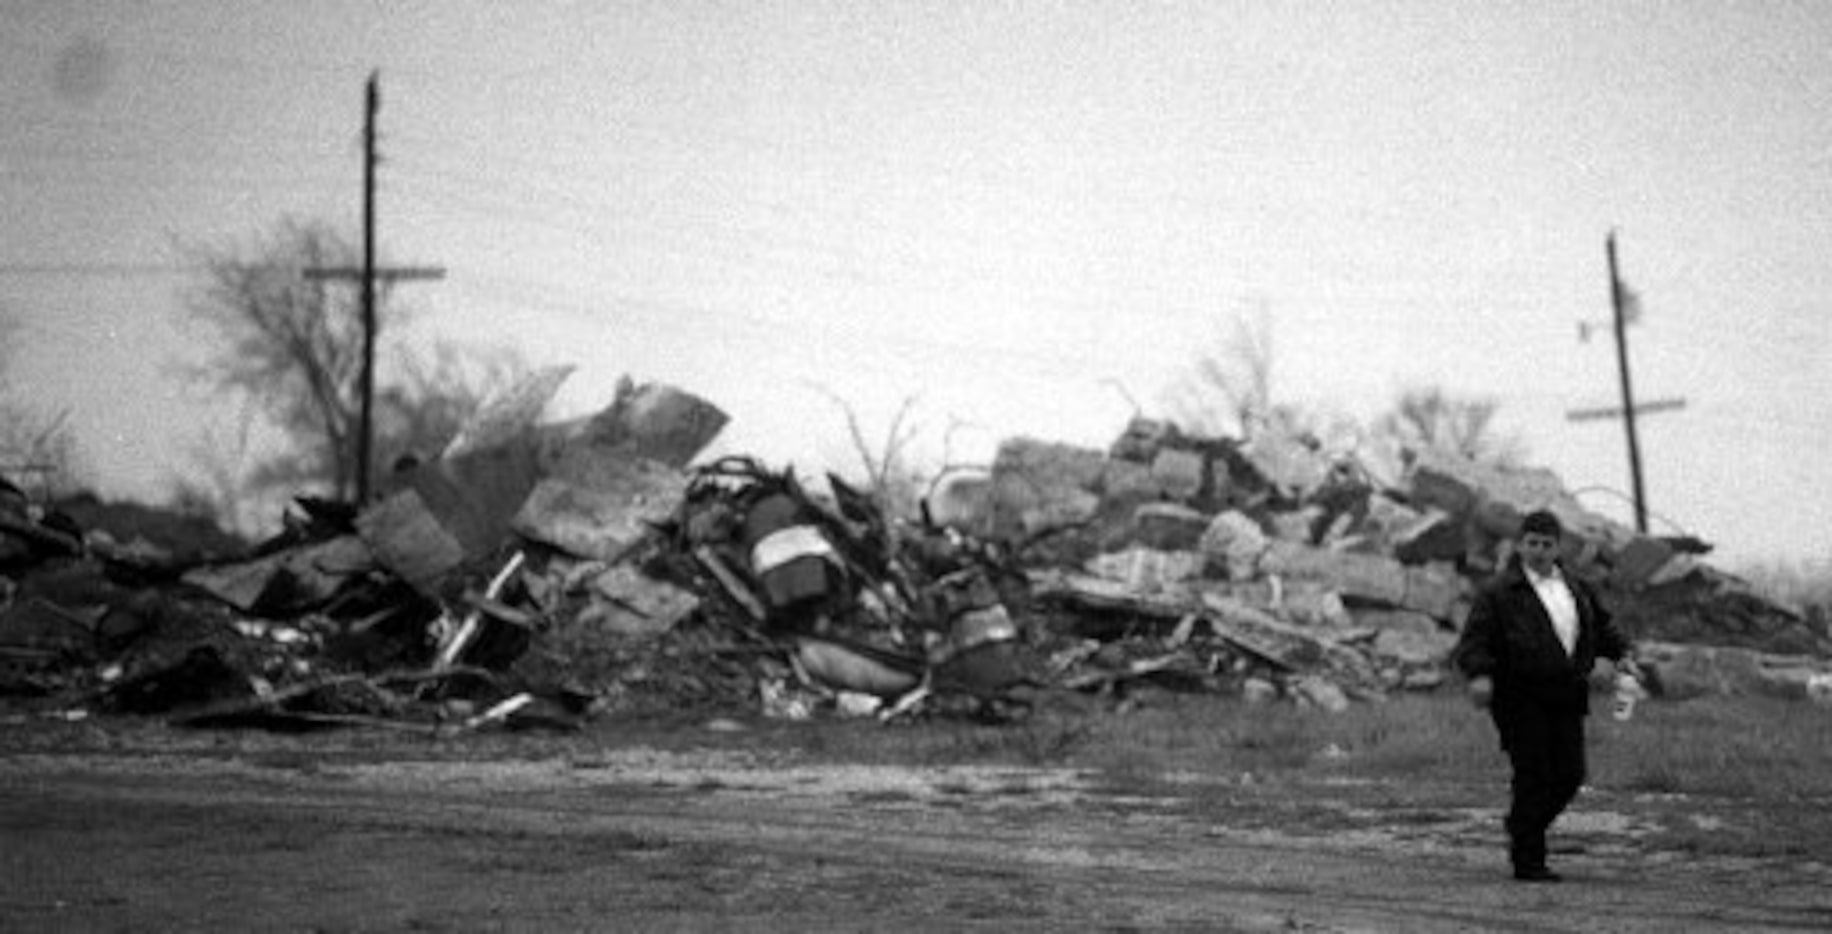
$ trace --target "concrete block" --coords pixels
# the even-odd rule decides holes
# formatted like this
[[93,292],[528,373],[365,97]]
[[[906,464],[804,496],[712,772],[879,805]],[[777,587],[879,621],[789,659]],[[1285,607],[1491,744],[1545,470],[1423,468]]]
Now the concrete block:
[[1166,551],[1195,550],[1211,521],[1209,517],[1191,507],[1169,502],[1153,502],[1141,505],[1133,512],[1133,535],[1136,542],[1147,547]]
[[1442,509],[1432,508],[1414,518],[1394,531],[1390,540],[1393,555],[1403,563],[1413,565],[1436,561],[1457,561],[1467,553],[1469,542],[1464,523]]
[[1179,502],[1188,502],[1194,500],[1202,490],[1206,468],[1206,462],[1202,455],[1193,451],[1165,447],[1159,451],[1151,464],[1150,471],[1164,493]]

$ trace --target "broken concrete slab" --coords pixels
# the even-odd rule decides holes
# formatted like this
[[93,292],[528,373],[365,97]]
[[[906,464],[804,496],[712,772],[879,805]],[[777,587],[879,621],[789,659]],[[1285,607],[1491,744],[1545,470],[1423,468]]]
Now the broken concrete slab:
[[194,568],[182,576],[183,583],[196,588],[243,612],[280,616],[295,615],[325,602],[353,576],[363,574],[378,567],[377,557],[365,540],[355,535],[347,535],[310,543],[242,562]]
[[993,464],[993,534],[1019,537],[1042,530],[1089,521],[1100,509],[1099,483],[1105,474],[1107,459],[1101,451],[1025,438],[1011,438],[1000,444]]
[[1307,504],[1293,509],[1282,510],[1271,514],[1266,522],[1272,540],[1307,545],[1315,542],[1314,531],[1323,514],[1321,507]]
[[1216,515],[1206,528],[1198,544],[1199,549],[1225,568],[1229,580],[1246,580],[1255,576],[1261,556],[1269,545],[1269,538],[1259,524],[1239,510],[1227,510]]
[[1458,618],[1460,607],[1469,595],[1471,586],[1465,578],[1456,571],[1455,566],[1447,562],[1434,562],[1427,564],[1404,567],[1405,590],[1398,606],[1420,612],[1441,621],[1450,622]]
[[1382,628],[1376,634],[1370,646],[1370,652],[1378,658],[1391,661],[1407,668],[1419,669],[1439,667],[1444,663],[1455,646],[1458,637],[1453,633],[1437,629],[1399,628]]
[[1087,570],[1096,576],[1123,584],[1127,590],[1140,594],[1156,594],[1186,592],[1188,585],[1202,576],[1207,558],[1200,553],[1188,551],[1170,551],[1135,545],[1123,551],[1097,555],[1088,561]]
[[1648,536],[1638,536],[1614,554],[1611,585],[1633,592],[1641,589],[1678,553],[1671,544],[1662,539]]
[[540,479],[510,521],[510,528],[523,536],[582,558],[614,562],[649,535],[654,525],[669,519],[684,495],[688,481],[678,470],[653,460],[622,461],[604,460],[588,465],[581,459],[563,475]]
[[699,597],[668,583],[651,578],[627,564],[618,564],[607,568],[592,578],[589,584],[590,593],[599,598],[584,612],[614,632],[631,637],[651,636],[668,630],[699,606]]
[[656,384],[635,385],[624,380],[613,403],[591,419],[547,438],[542,454],[542,475],[509,521],[516,533],[584,558],[613,561],[641,540],[653,525],[665,521],[675,511],[686,491],[687,479],[680,470],[709,444],[728,421],[728,416],[710,402],[671,386]]
[[1639,646],[1638,658],[1656,694],[1667,699],[1683,699],[1713,695],[1753,695],[1805,700],[1814,679],[1832,673],[1832,662],[1822,657],[1774,654],[1736,647],[1695,645],[1648,641]]
[[1276,489],[1289,498],[1302,499],[1323,484],[1329,474],[1331,463],[1308,440],[1290,432],[1278,430],[1275,426],[1265,426],[1240,447],[1240,454]]
[[1357,601],[1389,606],[1404,606],[1407,593],[1406,568],[1397,561],[1383,556],[1330,550],[1275,540],[1261,557],[1259,564],[1261,573],[1299,579],[1322,581],[1337,591],[1345,601]]
[[1166,420],[1136,416],[1130,419],[1108,451],[1108,458],[1118,461],[1127,461],[1149,466],[1165,445],[1178,439],[1181,433],[1175,424]]
[[1098,485],[1098,492],[1103,510],[1110,511],[1123,510],[1162,499],[1165,494],[1163,483],[1152,471],[1148,465],[1133,461],[1116,459],[1107,462]]
[[1417,611],[1404,609],[1359,608],[1348,611],[1354,625],[1378,631],[1389,630],[1420,634],[1448,633],[1454,637],[1455,632],[1442,625],[1440,621],[1428,615]]
[[1130,588],[1126,581],[1112,580],[1083,573],[1047,569],[1030,572],[1029,579],[1034,598],[1097,613],[1114,612],[1175,623],[1188,613],[1192,606],[1192,596],[1181,590],[1153,592]]
[[1203,489],[1207,467],[1206,459],[1199,452],[1167,447],[1159,450],[1151,462],[1150,473],[1164,494],[1178,502],[1187,503],[1195,499]]
[[1619,625],[1633,637],[1741,648],[1785,654],[1832,655],[1832,638],[1802,614],[1759,596],[1747,582],[1693,561],[1692,556],[1681,554],[1668,561],[1668,566],[1692,563],[1689,573],[1609,602]]
[[97,630],[108,609],[106,605],[67,607],[39,597],[8,602],[0,612],[0,651],[9,656],[53,658],[84,663],[96,659],[98,652]]
[[1223,594],[1273,614],[1285,621],[1296,625],[1310,627],[1343,628],[1353,624],[1353,619],[1337,593],[1323,582],[1311,580],[1287,580],[1276,577],[1262,577],[1251,580],[1228,582],[1204,582],[1198,585],[1205,591]]
[[924,503],[930,522],[940,527],[946,527],[977,535],[988,533],[991,517],[993,485],[990,473],[972,470],[951,472],[939,478]]
[[518,532],[586,557],[607,557],[628,546],[646,522],[666,516],[685,483],[667,470],[631,464],[677,465],[694,456],[724,426],[726,415],[703,400],[668,386],[621,384],[617,399],[602,413],[571,429],[536,430],[535,422],[570,368],[544,369],[486,406],[439,460],[415,469],[404,487],[358,517],[358,528],[386,564],[425,593],[434,593],[441,578],[465,562],[487,556]]
[[543,463],[544,473],[567,474],[565,460],[587,450],[594,461],[613,458],[624,461],[649,460],[677,469],[684,468],[705,450],[729,422],[729,416],[712,402],[673,386],[659,383],[637,384],[626,378],[620,382],[612,402],[590,418],[557,427],[549,435],[547,456],[562,463]]
[[1293,679],[1288,687],[1292,697],[1302,705],[1313,706],[1331,713],[1340,713],[1350,708],[1350,700],[1341,687],[1326,679],[1313,674],[1308,674]]
[[1381,690],[1377,674],[1363,654],[1328,637],[1323,630],[1311,630],[1292,625],[1230,596],[1211,592],[1202,594],[1202,603],[1217,636],[1287,672],[1324,674],[1337,683],[1346,687],[1376,693]]
[[1484,503],[1494,508],[1490,520],[1506,520],[1511,513],[1513,524],[1504,523],[1493,531],[1498,535],[1513,535],[1520,515],[1544,507],[1560,514],[1562,519],[1584,519],[1583,523],[1567,522],[1568,527],[1588,525],[1593,518],[1568,494],[1555,472],[1542,468],[1512,468],[1483,463],[1436,449],[1413,450],[1413,459],[1405,476],[1411,502],[1421,506],[1434,506],[1454,516],[1472,516]]
[[443,579],[467,560],[466,548],[430,508],[417,490],[409,488],[392,494],[361,514],[356,521],[359,533],[378,561],[420,592],[429,596],[437,596]]
[[1464,521],[1441,509],[1434,507],[1416,515],[1411,521],[1400,525],[1392,531],[1389,543],[1394,557],[1406,564],[1420,564],[1436,561],[1459,561],[1468,553],[1470,542]]
[[435,461],[415,467],[382,502],[365,508],[357,517],[358,530],[384,564],[426,595],[436,595],[442,578],[465,562],[486,556],[504,544],[511,535],[510,522],[540,477],[538,420],[561,383],[573,371],[569,365],[540,370],[485,403]]
[[1208,516],[1186,505],[1170,502],[1153,502],[1140,505],[1134,510],[1132,518],[1133,538],[1138,544],[1148,548],[1164,551],[1182,551],[1195,549],[1211,522]]
[[411,482],[413,491],[418,493],[426,506],[470,558],[479,558],[494,552],[510,540],[511,520],[541,478],[534,437],[526,436],[498,447],[471,451],[427,465],[415,472]]

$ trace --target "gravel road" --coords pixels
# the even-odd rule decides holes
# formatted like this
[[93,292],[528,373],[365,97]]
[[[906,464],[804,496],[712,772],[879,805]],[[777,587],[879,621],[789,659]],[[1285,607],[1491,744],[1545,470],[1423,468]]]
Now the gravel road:
[[762,762],[748,755],[623,749],[537,761],[402,761],[381,757],[17,753],[0,756],[0,930],[864,930],[1565,931],[1832,930],[1832,872],[1822,863],[1702,859],[1648,849],[1638,832],[1647,803],[1587,798],[1561,827],[1563,885],[1522,885],[1506,878],[1494,809],[1391,805],[1392,795],[1350,784],[1279,788],[1186,776],[1169,785],[1188,792],[1121,797],[1073,770],[817,766]]

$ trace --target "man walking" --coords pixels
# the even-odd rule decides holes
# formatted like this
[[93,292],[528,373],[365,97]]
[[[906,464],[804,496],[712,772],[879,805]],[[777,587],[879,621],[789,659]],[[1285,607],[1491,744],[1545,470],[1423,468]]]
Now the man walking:
[[1547,867],[1547,829],[1574,799],[1586,776],[1583,719],[1589,711],[1589,673],[1597,658],[1607,658],[1635,674],[1630,647],[1589,585],[1564,572],[1559,557],[1564,532],[1557,516],[1542,509],[1524,517],[1515,553],[1505,570],[1478,593],[1453,656],[1476,706],[1489,709],[1512,769],[1511,804],[1506,820],[1514,878],[1530,882],[1557,882],[1560,877]]

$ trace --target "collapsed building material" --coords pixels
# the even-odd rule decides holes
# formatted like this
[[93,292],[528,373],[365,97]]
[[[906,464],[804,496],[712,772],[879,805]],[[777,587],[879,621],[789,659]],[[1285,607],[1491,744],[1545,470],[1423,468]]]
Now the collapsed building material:
[[668,582],[648,576],[626,563],[619,563],[605,568],[590,578],[587,587],[595,600],[579,614],[581,620],[613,633],[633,638],[657,635],[671,629],[699,607],[700,597]]
[[1209,612],[1208,618],[1218,636],[1287,672],[1322,675],[1371,697],[1381,696],[1385,689],[1366,657],[1331,638],[1323,632],[1300,629],[1230,597],[1211,593],[1203,596],[1203,604]]
[[850,642],[834,636],[798,635],[793,638],[795,650],[791,658],[804,679],[830,689],[865,694],[885,700],[894,700],[917,689],[924,680],[924,663],[921,657],[886,650],[862,643]]
[[184,574],[180,580],[243,612],[269,616],[289,616],[315,609],[336,594],[350,578],[371,571],[378,565],[369,545],[359,536],[348,535],[308,544],[244,561],[194,568]]
[[1777,654],[1737,647],[1691,645],[1650,641],[1642,645],[1638,654],[1656,697],[1678,700],[1710,695],[1754,695],[1793,699],[1809,699],[1816,681],[1832,676],[1832,662],[1821,656]]
[[[471,644],[484,620],[485,613],[482,606],[477,606],[460,621],[451,625],[449,615],[441,619],[447,623],[434,656],[434,668],[446,668],[452,666]],[[521,569],[526,557],[524,552],[517,550],[489,582],[481,596],[484,601],[493,600],[500,595],[510,578]]]
[[1390,539],[1390,548],[1396,558],[1406,564],[1462,561],[1468,556],[1471,543],[1465,524],[1444,510],[1432,507],[1421,513],[1413,513],[1411,519],[1393,529]]
[[1165,551],[1189,550],[1195,548],[1210,524],[1209,517],[1192,507],[1172,502],[1154,502],[1140,505],[1133,511],[1133,535],[1136,542],[1149,548]]
[[1699,691],[1817,696],[1832,679],[1824,665],[1750,659],[1777,646],[1815,660],[1829,653],[1825,632],[1698,559],[1709,547],[1694,540],[1640,537],[1581,509],[1548,472],[1508,470],[1426,452],[1378,481],[1353,458],[1326,458],[1304,437],[1268,438],[1251,445],[1188,436],[1170,422],[1133,423],[1108,452],[1011,438],[988,471],[962,471],[958,504],[939,482],[917,520],[887,514],[878,500],[828,474],[826,494],[744,456],[689,466],[726,422],[718,408],[672,387],[621,383],[614,401],[592,418],[554,427],[535,423],[565,373],[550,370],[494,403],[434,461],[400,475],[384,499],[362,509],[300,498],[306,517],[248,555],[169,573],[169,556],[6,513],[53,538],[0,529],[0,568],[0,690],[40,696],[76,689],[100,710],[168,711],[187,725],[371,725],[441,734],[477,729],[571,729],[598,712],[667,712],[698,704],[760,704],[766,715],[1021,716],[1035,698],[1084,693],[1121,711],[1152,691],[1210,692],[1339,710],[1349,703],[1438,686],[1473,586],[1504,561],[1522,512],[1548,505],[1568,519],[1570,571],[1593,580],[1632,636],[1712,644],[1653,652],[1655,679],[1672,697]]
[[1244,457],[1284,497],[1293,500],[1305,499],[1325,483],[1332,467],[1330,460],[1322,454],[1314,440],[1279,428],[1273,424],[1268,424],[1254,434],[1241,450]]
[[436,597],[445,578],[467,562],[486,556],[509,539],[512,519],[540,479],[539,440],[535,433],[535,422],[572,368],[557,367],[537,372],[487,402],[434,461],[415,467],[397,490],[358,516],[357,527],[380,561],[429,596]]
[[106,687],[98,697],[99,705],[106,710],[120,713],[157,714],[255,695],[258,689],[247,673],[229,662],[213,645],[202,645],[191,648],[177,663],[126,678]]
[[1405,606],[1407,594],[1406,568],[1397,561],[1383,556],[1330,550],[1288,542],[1272,542],[1260,558],[1259,569],[1262,574],[1326,583],[1347,601],[1394,607]]
[[1270,539],[1258,523],[1238,510],[1228,510],[1215,515],[1199,541],[1200,550],[1212,557],[1225,571],[1227,580],[1247,580],[1256,576],[1261,557],[1270,545]]
[[625,379],[612,403],[591,419],[555,430],[543,449],[543,475],[512,521],[517,533],[579,556],[614,563],[677,509],[686,489],[682,469],[718,436],[729,416],[708,401],[669,386],[650,384],[638,386]]
[[685,481],[678,471],[654,461],[593,461],[582,455],[565,457],[556,468],[563,472],[542,479],[536,484],[511,521],[512,528],[522,536],[579,557],[616,563],[674,511],[685,491]]
[[1639,591],[1647,585],[1655,576],[1678,552],[1672,545],[1663,539],[1647,536],[1636,536],[1615,554],[1611,576],[1611,582],[1614,587],[1631,592]]
[[1102,482],[1107,473],[1106,458],[1099,451],[1017,437],[1001,443],[995,456],[992,480],[993,487],[992,530],[996,537],[1020,537],[1053,528],[1084,523],[1094,518],[1099,507]]
[[992,478],[988,471],[953,469],[938,477],[920,503],[924,523],[937,528],[952,528],[966,534],[983,536],[991,533]]
[[39,596],[11,601],[0,613],[0,651],[16,659],[43,663],[82,664],[93,662],[98,656],[97,630],[108,608],[104,605],[67,608]]
[[[436,670],[390,670],[372,674],[356,673],[333,674],[305,679],[278,689],[252,690],[221,697],[202,697],[196,702],[165,706],[157,709],[179,711],[170,719],[175,725],[189,727],[276,727],[307,728],[330,725],[398,725],[408,705],[409,694],[396,689],[462,681],[495,685],[494,675],[479,669],[449,667]],[[437,729],[437,712],[431,708],[411,728],[430,732]]]
[[424,594],[435,597],[446,576],[465,562],[467,555],[465,546],[445,525],[416,489],[408,488],[396,492],[362,513],[357,522],[363,541],[369,545],[378,561]]
[[[685,468],[715,439],[729,421],[729,416],[710,401],[665,384],[635,384],[626,377],[620,381],[611,404],[579,426],[563,428],[561,459],[570,451],[580,449],[614,452],[623,461],[651,461],[678,470]],[[549,473],[565,473],[564,467],[552,467]]]
[[83,545],[81,539],[54,526],[28,521],[24,517],[0,513],[0,562],[9,563],[18,561],[35,551],[47,555],[76,555],[82,552]]

